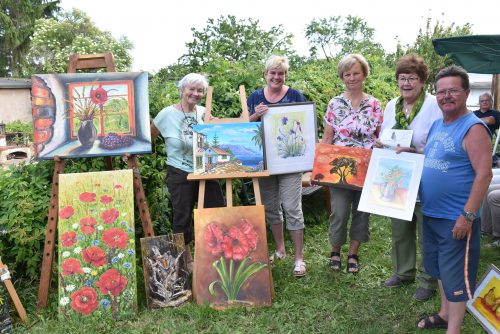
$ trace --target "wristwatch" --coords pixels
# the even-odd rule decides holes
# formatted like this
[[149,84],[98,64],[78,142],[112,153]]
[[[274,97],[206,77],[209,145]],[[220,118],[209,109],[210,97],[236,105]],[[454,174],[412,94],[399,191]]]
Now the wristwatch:
[[462,211],[461,215],[463,215],[464,216],[466,220],[471,222],[475,220],[477,217],[477,216],[474,212],[468,211]]

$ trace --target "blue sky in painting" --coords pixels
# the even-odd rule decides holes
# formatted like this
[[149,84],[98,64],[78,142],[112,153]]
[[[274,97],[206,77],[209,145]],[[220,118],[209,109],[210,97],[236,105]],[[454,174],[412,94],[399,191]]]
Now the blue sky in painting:
[[382,157],[378,160],[378,164],[375,176],[375,183],[379,184],[384,182],[382,179],[381,175],[386,171],[393,166],[399,166],[403,170],[404,176],[402,182],[402,189],[408,189],[414,169],[415,165],[414,161],[406,161],[397,159],[387,158]]
[[262,150],[255,143],[252,139],[256,134],[258,125],[260,125],[260,122],[252,122],[248,123],[238,123],[216,124],[200,124],[193,126],[193,131],[207,135],[207,139],[210,144],[213,142],[214,135],[217,135],[220,145],[227,144],[236,145],[240,145],[244,147],[249,148],[258,152]]

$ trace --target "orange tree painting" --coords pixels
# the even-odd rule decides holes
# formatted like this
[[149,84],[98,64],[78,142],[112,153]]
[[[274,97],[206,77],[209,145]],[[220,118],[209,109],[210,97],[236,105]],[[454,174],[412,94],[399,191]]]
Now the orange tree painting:
[[59,209],[59,311],[64,318],[75,318],[88,317],[120,319],[134,317],[137,309],[136,292],[136,268],[134,234],[134,218],[132,176],[132,170],[71,174],[60,174]]
[[345,188],[358,189],[362,188],[364,183],[371,155],[371,150],[320,143],[316,147],[314,163],[311,179],[312,183],[331,186],[336,186]]
[[196,299],[199,304],[209,303],[212,307],[221,308],[236,306],[254,306],[271,304],[271,288],[264,214],[263,206],[248,206],[244,207],[233,207],[201,209],[195,210],[195,268],[193,280],[193,288]]

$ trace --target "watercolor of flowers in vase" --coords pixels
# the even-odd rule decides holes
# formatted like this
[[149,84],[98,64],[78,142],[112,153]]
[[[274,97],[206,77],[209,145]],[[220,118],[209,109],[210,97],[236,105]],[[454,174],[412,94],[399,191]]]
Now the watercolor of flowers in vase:
[[220,288],[224,294],[229,304],[238,301],[239,293],[243,285],[255,274],[267,267],[267,264],[256,262],[252,262],[251,254],[256,250],[258,239],[258,235],[254,227],[245,219],[241,219],[239,224],[234,226],[228,227],[214,222],[206,225],[205,236],[206,250],[215,256],[220,256],[220,258],[212,263],[212,265],[218,273],[219,279],[210,283],[208,288],[211,295],[215,296],[217,293],[216,287]]

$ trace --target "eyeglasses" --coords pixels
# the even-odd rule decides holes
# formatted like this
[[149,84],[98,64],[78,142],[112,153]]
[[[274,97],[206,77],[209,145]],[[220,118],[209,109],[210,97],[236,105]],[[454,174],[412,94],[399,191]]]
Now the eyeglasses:
[[403,83],[407,82],[411,84],[412,84],[419,80],[419,78],[417,77],[404,77],[400,76],[399,78],[398,76],[398,82],[401,84],[405,84]]
[[480,100],[479,102],[480,104],[485,103],[490,103],[490,100]]
[[449,89],[447,90],[441,90],[436,92],[436,96],[439,97],[444,97],[448,94],[451,96],[456,96],[460,95],[461,92],[466,91],[463,89]]

